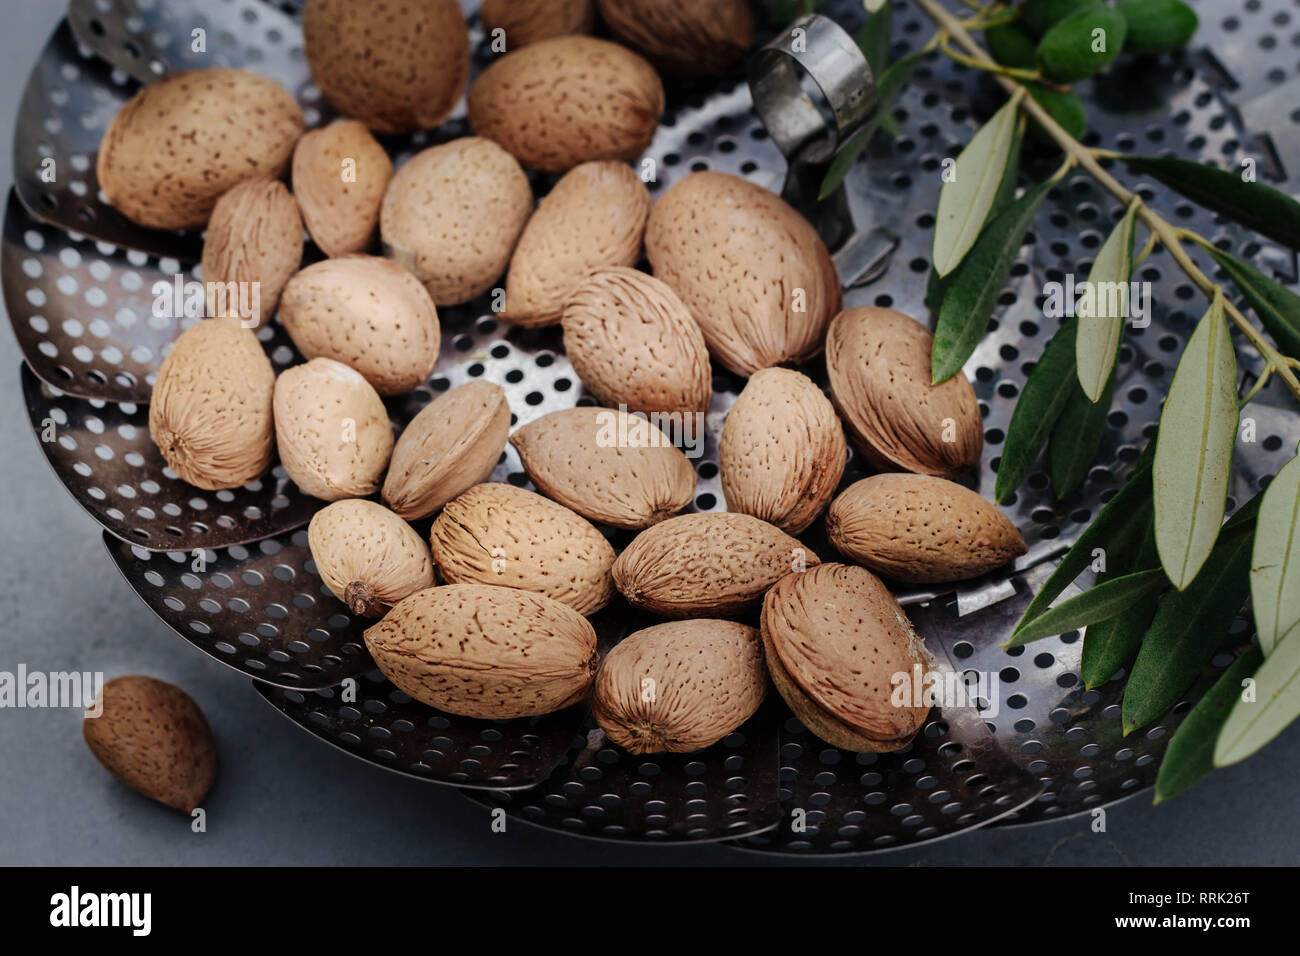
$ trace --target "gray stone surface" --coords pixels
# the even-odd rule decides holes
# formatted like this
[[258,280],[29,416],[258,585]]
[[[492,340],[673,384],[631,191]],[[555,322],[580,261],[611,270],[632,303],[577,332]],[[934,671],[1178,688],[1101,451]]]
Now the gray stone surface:
[[[505,835],[490,833],[486,811],[452,791],[399,777],[355,760],[308,737],[259,700],[247,682],[175,637],[136,597],[105,555],[96,526],[55,482],[31,433],[21,401],[18,352],[10,334],[0,331],[0,519],[4,543],[0,558],[0,669],[103,670],[108,676],[142,671],[179,683],[197,699],[212,721],[222,760],[217,786],[207,801],[208,832],[193,835],[185,818],[138,797],[117,784],[94,762],[81,739],[77,712],[0,709],[0,864],[249,864],[502,864],[699,865],[782,862],[721,847],[641,848],[596,844],[514,824]],[[1168,806],[1152,807],[1148,793],[1109,811],[1107,834],[1093,834],[1086,818],[1022,829],[981,831],[917,850],[838,862],[848,865],[1153,865],[1295,864],[1299,858],[1294,820],[1300,776],[1300,730],[1293,728],[1263,753],[1241,766],[1217,774]],[[0,0],[0,128],[9,136],[25,77],[61,12],[58,0]],[[10,182],[10,149],[0,147],[0,181]]]

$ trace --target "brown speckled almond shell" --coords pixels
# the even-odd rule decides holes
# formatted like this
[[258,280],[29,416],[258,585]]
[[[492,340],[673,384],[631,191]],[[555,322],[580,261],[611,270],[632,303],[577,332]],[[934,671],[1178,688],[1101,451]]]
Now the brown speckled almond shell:
[[779,692],[805,726],[831,745],[857,752],[888,752],[906,745],[920,729],[930,708],[908,704],[896,707],[892,701],[894,675],[901,673],[914,680],[914,666],[921,665],[922,675],[932,667],[932,659],[904,613],[882,582],[865,569],[841,564],[826,564],[784,577],[768,591],[763,603],[761,627],[768,669]]
[[817,565],[820,558],[799,541],[769,523],[745,514],[711,512],[672,517],[640,533],[619,556],[613,567],[614,584],[631,605],[671,618],[731,616],[756,607],[767,588],[796,567]]
[[278,178],[286,169],[295,144],[305,127],[305,119],[293,96],[273,81],[250,71],[216,68],[176,74],[142,88],[117,112],[106,131],[97,158],[97,177],[109,203],[134,223],[158,229],[197,229],[205,226],[219,198],[242,181],[260,177]]
[[448,503],[431,528],[431,549],[439,572],[447,583],[474,583],[512,587],[539,593],[570,606],[582,614],[592,614],[607,604],[614,591],[609,571],[615,560],[615,551],[599,530],[570,509],[530,491],[502,483],[479,484]]
[[848,559],[890,579],[909,584],[942,583],[978,577],[1027,552],[1027,546],[1019,531],[995,505],[962,485],[937,477],[900,473],[873,476],[854,483],[835,499],[827,515],[827,533],[834,547]]
[[[876,307],[859,307],[846,310],[834,318],[827,336],[826,359],[832,398],[854,442],[874,469],[885,471],[901,470],[953,478],[978,465],[983,447],[982,417],[972,387],[963,372],[936,386],[931,379],[932,336],[919,322],[896,310]],[[953,441],[944,441],[950,422]]]
[[761,518],[794,535],[806,529],[828,504],[842,476],[847,459],[847,445],[839,418],[829,400],[809,378],[794,370],[771,367],[754,373],[727,415],[721,437],[719,462],[721,482],[728,509]]
[[402,431],[394,448],[381,497],[400,516],[411,521],[431,515],[450,500],[490,477],[507,442],[511,414],[503,388],[487,381],[472,381],[447,391],[421,410]]
[[180,334],[161,365],[153,388],[149,412],[149,433],[166,461],[182,480],[205,490],[236,488],[264,474],[274,458],[273,396],[276,375],[253,330],[242,327],[236,318],[205,319]]
[[615,38],[637,50],[664,73],[682,76],[701,76],[722,71],[743,59],[754,40],[754,23],[748,0],[597,0],[601,16]]
[[693,172],[672,186],[653,206],[646,232],[646,251],[655,275],[673,288],[700,325],[711,353],[721,364],[745,377],[763,367],[804,362],[821,351],[828,323],[842,305],[840,280],[824,243],[808,221],[776,195],[739,177],[713,171]]
[[[377,228],[381,203],[393,173],[392,161],[364,124],[356,120],[339,120],[327,126],[307,133],[298,143],[293,156],[292,173],[294,193],[304,221],[316,245],[329,257],[366,252]],[[345,180],[344,161],[351,161],[355,181]]]
[[[430,551],[420,534],[398,516],[381,505],[365,499],[347,499],[330,504],[316,513],[308,526],[308,541],[311,554],[322,579],[336,597],[349,605],[353,612],[376,617],[410,594],[433,586],[435,582]],[[369,599],[364,606],[357,601],[357,594]]]
[[303,254],[303,224],[294,197],[281,181],[263,178],[238,184],[219,199],[208,224],[202,254],[202,277],[208,288],[208,315],[239,317],[238,306],[243,294],[231,296],[227,288],[225,307],[214,293],[213,283],[257,283],[259,304],[258,326],[265,325],[275,313],[284,286],[300,266]]
[[217,764],[216,747],[209,724],[195,701],[179,687],[149,676],[129,675],[106,681],[100,695],[102,715],[83,719],[83,738],[97,761],[122,783],[153,800],[190,814],[199,806],[214,782]]
[[380,231],[387,254],[420,279],[438,307],[461,304],[487,291],[502,276],[533,208],[533,193],[525,173],[511,155],[488,139],[467,137],[423,150],[400,167],[391,180],[381,207]]
[[606,407],[626,406],[629,411],[677,413],[707,412],[712,395],[712,372],[705,340],[697,323],[670,287],[651,276],[630,268],[612,268],[595,274],[578,288],[564,310],[562,321],[565,350],[569,361],[587,389]]
[[418,281],[398,265],[381,257],[345,256],[316,263],[297,273],[288,283],[281,298],[280,320],[304,358],[327,357],[346,364],[362,374],[381,395],[407,394],[425,381],[436,363],[440,345],[440,329],[435,305]]
[[[510,440],[518,452],[524,468],[542,493],[592,521],[621,528],[642,529],[668,517],[690,504],[697,480],[691,463],[664,433],[640,417],[596,407],[578,407],[550,413],[518,429]],[[618,444],[619,436],[629,436],[625,445]]]
[[595,18],[595,0],[484,0],[479,15],[489,36],[494,29],[503,29],[506,35],[507,49],[512,50],[542,40],[562,35],[591,33]]
[[605,161],[580,164],[564,175],[542,201],[524,229],[510,263],[502,321],[531,328],[559,323],[565,305],[579,286],[594,273],[606,267],[635,265],[641,255],[644,231],[651,204],[649,191],[629,165],[619,162]]
[[609,41],[583,36],[562,36],[536,42],[502,56],[478,77],[469,94],[469,119],[476,134],[498,142],[528,168],[560,173],[586,161],[608,159],[633,160],[640,156],[652,140],[665,106],[664,87],[652,66],[634,52]]
[[692,752],[711,746],[744,723],[762,703],[768,683],[761,637],[755,628],[726,620],[696,619],[663,623],[628,635],[605,656],[597,673],[592,701],[593,715],[612,742],[635,754],[663,752]]
[[310,0],[302,14],[304,48],[312,77],[326,97],[341,113],[358,119],[377,132],[394,134],[430,129],[440,124],[456,106],[468,81],[470,52],[468,30],[459,0]]
[[274,418],[280,460],[290,478],[306,493],[327,501],[366,496],[378,490],[393,447],[393,434],[387,411],[378,393],[358,372],[332,359],[316,358],[282,372],[277,379],[274,396]]
[[403,692],[430,706],[446,712],[481,719],[509,719],[547,714],[579,702],[590,689],[597,663],[596,636],[591,624],[575,610],[542,595],[516,589],[476,584],[455,584],[419,591],[400,602],[382,621],[365,631],[365,644],[382,672]]

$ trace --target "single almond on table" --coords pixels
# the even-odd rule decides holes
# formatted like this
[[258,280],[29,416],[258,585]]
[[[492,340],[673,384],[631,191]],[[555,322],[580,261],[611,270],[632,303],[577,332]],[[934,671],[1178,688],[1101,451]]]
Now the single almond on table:
[[484,0],[480,10],[480,17],[489,36],[496,30],[504,30],[508,50],[513,50],[531,43],[557,36],[590,33],[595,21],[595,0]]
[[634,48],[665,73],[680,76],[701,76],[721,71],[741,61],[754,42],[754,23],[748,0],[598,0],[601,17],[615,38]]
[[526,472],[542,493],[590,520],[621,528],[641,529],[664,519],[686,507],[693,498],[696,481],[695,471],[688,459],[665,434],[643,418],[615,410],[590,407],[579,407],[550,413],[517,430],[511,439]]
[[292,173],[294,193],[306,226],[317,246],[329,257],[367,252],[377,227],[382,200],[393,173],[393,163],[363,122],[343,119],[308,133],[299,140],[293,156]]
[[206,231],[202,256],[202,277],[207,288],[208,316],[246,318],[240,311],[245,304],[256,304],[256,314],[250,317],[252,328],[260,327],[274,315],[284,286],[300,266],[303,254],[303,227],[297,204],[288,189],[280,181],[263,178],[241,183],[222,196],[216,204]]
[[825,564],[783,577],[764,597],[761,626],[767,665],[776,688],[799,720],[811,731],[830,745],[855,752],[886,752],[899,749],[912,740],[925,721],[930,708],[913,704],[914,694],[905,694],[903,704],[895,704],[895,683],[900,680],[925,682],[924,674],[933,667],[932,659],[902,610],[883,583],[866,569],[840,564]]
[[767,678],[762,641],[756,628],[725,620],[696,619],[664,623],[629,634],[603,658],[596,676],[592,705],[595,718],[611,741],[632,753],[691,752],[707,748],[738,728],[755,712],[766,694]]
[[433,564],[428,546],[417,532],[397,515],[377,503],[363,499],[348,499],[332,503],[316,513],[308,526],[308,541],[313,561],[322,579],[331,592],[355,614],[366,617],[380,617],[399,601],[413,593],[434,586]]

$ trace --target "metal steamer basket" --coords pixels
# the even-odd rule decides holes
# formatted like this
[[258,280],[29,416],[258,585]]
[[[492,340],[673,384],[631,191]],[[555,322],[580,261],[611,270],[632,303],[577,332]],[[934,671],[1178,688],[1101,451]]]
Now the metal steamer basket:
[[[190,67],[242,66],[270,75],[297,95],[312,125],[332,116],[306,69],[294,3],[230,0],[74,0],[29,79],[14,140],[16,183],[7,205],[3,241],[4,300],[26,363],[21,377],[30,421],[55,474],[100,526],[108,553],[143,600],[183,638],[249,678],[265,701],[311,734],[367,762],[462,792],[521,821],[591,838],[670,843],[723,840],[748,851],[805,854],[863,853],[924,843],[984,825],[1014,826],[1086,812],[1150,788],[1171,732],[1252,633],[1244,616],[1184,700],[1155,725],[1124,739],[1119,720],[1122,680],[1086,691],[1079,680],[1080,634],[1071,633],[1006,652],[999,646],[1056,559],[1121,483],[1154,428],[1170,376],[1203,303],[1166,255],[1157,253],[1138,270],[1156,302],[1149,327],[1128,329],[1104,448],[1082,489],[1063,503],[1052,499],[1045,474],[1034,473],[1007,509],[1031,547],[1013,569],[950,591],[898,595],[942,666],[996,675],[996,685],[978,707],[935,709],[913,744],[895,754],[855,754],[828,747],[799,724],[774,694],[745,726],[703,753],[634,757],[607,743],[582,707],[530,721],[475,721],[434,711],[399,692],[377,672],[361,641],[364,625],[324,588],[306,546],[305,524],[320,503],[298,492],[281,468],[235,491],[201,492],[177,480],[149,441],[146,407],[154,374],[181,321],[153,314],[153,284],[197,276],[198,239],[136,228],[101,201],[93,157],[108,119],[142,82]],[[828,206],[806,203],[807,186],[829,152],[875,108],[847,46],[828,57],[797,56],[783,30],[751,64],[763,124],[741,70],[706,85],[669,85],[670,109],[650,149],[657,195],[692,169],[721,169],[788,195],[832,238],[849,305],[885,304],[921,318],[941,164],[967,141],[997,95],[982,75],[931,55],[893,109],[902,133],[877,139]],[[1217,51],[1124,65],[1090,85],[1088,144],[1234,164],[1254,156],[1263,174],[1300,183],[1299,157],[1300,7],[1294,0],[1200,1],[1198,45]],[[1084,270],[1122,209],[1081,173],[1056,187],[1022,249],[990,332],[966,366],[985,418],[985,459],[969,483],[990,498],[1000,447],[1020,387],[1055,325],[1040,308],[1043,284]],[[388,403],[398,427],[441,391],[479,377],[504,386],[517,426],[553,410],[591,402],[565,358],[557,330],[511,330],[496,322],[487,300],[440,312],[445,344],[432,380],[411,395]],[[1259,441],[1239,445],[1230,507],[1249,498],[1283,465],[1297,432],[1297,417],[1271,385],[1250,408]],[[1294,280],[1294,259],[1139,178],[1140,194],[1167,216]],[[693,511],[722,510],[716,444],[722,421],[744,381],[718,370]],[[932,27],[909,0],[894,0],[894,57],[922,46]],[[651,620],[617,601],[593,619],[604,649]],[[437,132],[385,141],[396,159],[467,132],[463,108]],[[258,333],[278,370],[301,360],[274,322]],[[514,449],[506,448],[492,479],[528,486]],[[863,20],[861,4],[846,0],[823,11],[851,31]],[[825,98],[820,130],[797,124],[808,95]],[[1058,158],[1030,150],[1024,172],[1037,178],[1051,172]],[[491,58],[480,27],[471,19],[476,71]],[[1237,343],[1244,375],[1257,376],[1263,364],[1247,344]],[[806,543],[824,557],[833,552],[815,528]],[[843,37],[833,22],[814,19],[803,27]],[[196,30],[203,31],[208,52],[194,53]],[[824,386],[823,363],[804,369]],[[865,474],[855,457],[844,482]],[[629,535],[608,530],[618,547]]]

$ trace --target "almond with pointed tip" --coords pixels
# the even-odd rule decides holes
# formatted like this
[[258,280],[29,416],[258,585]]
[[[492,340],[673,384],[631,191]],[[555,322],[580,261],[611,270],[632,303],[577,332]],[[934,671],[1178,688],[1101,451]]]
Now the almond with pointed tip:
[[179,335],[158,371],[149,406],[149,428],[151,437],[170,468],[186,483],[207,490],[236,488],[262,475],[270,467],[274,454],[273,398],[276,375],[254,332],[230,317],[202,320]]
[[[303,227],[297,204],[288,189],[278,180],[263,178],[241,183],[222,196],[214,208],[205,236],[202,257],[202,275],[207,291],[208,316],[246,318],[257,329],[274,315],[284,286],[299,267],[303,254]],[[240,309],[256,303],[256,315],[244,315]]]
[[400,691],[441,711],[479,719],[500,720],[548,714],[582,701],[591,687],[597,664],[596,635],[590,623],[573,609],[547,596],[513,588],[475,584],[454,584],[421,590],[398,603],[382,620],[365,631],[365,643],[380,670]]
[[697,619],[664,623],[629,634],[605,656],[597,672],[592,701],[593,715],[611,741],[634,754],[698,751],[710,746],[740,727],[756,711],[766,694],[767,678],[762,641],[756,628],[725,620]]
[[566,304],[586,278],[606,267],[634,265],[640,259],[645,225],[651,205],[649,191],[631,167],[621,162],[604,161],[580,164],[565,174],[544,198],[523,231],[510,263],[502,321],[528,327],[558,324]]
[[487,291],[502,276],[533,208],[533,193],[527,177],[514,158],[497,144],[481,137],[465,137],[423,150],[400,167],[391,180],[381,207],[380,230],[386,253],[418,278],[438,306],[459,305]]
[[512,50],[542,40],[557,36],[591,33],[595,18],[595,0],[484,0],[480,10],[480,16],[486,31],[490,34],[497,29],[504,30],[508,50]]
[[405,520],[417,520],[440,510],[447,502],[490,477],[506,445],[511,415],[504,390],[499,385],[481,380],[465,383],[444,393],[420,411],[402,431],[394,448],[382,493],[383,501]]
[[665,434],[643,418],[615,410],[590,407],[579,407],[550,413],[517,430],[511,438],[526,472],[542,493],[590,520],[621,528],[642,529],[668,517],[690,504],[695,490],[695,471],[688,459]]
[[543,594],[569,606],[583,614],[592,614],[606,605],[614,592],[609,570],[616,559],[612,546],[595,527],[570,509],[530,491],[500,482],[477,485],[447,504],[433,524],[430,535],[433,556],[441,576],[447,583],[477,583],[518,588]]
[[760,626],[769,672],[777,689],[799,720],[811,731],[830,745],[855,752],[890,752],[910,743],[925,721],[930,708],[912,703],[915,698],[909,694],[903,703],[895,704],[895,682],[901,674],[909,683],[921,677],[919,692],[925,689],[925,676],[934,661],[896,601],[881,581],[864,568],[838,564],[825,564],[783,577],[765,595]]
[[83,738],[97,761],[119,781],[154,801],[190,814],[199,807],[214,782],[217,763],[215,742],[209,724],[195,701],[179,687],[149,676],[129,674],[106,682],[90,710],[100,714],[83,719]]
[[344,119],[308,133],[299,140],[293,156],[292,173],[294,194],[307,228],[317,246],[329,257],[367,252],[377,227],[381,203],[393,173],[393,164],[386,152],[362,122]]
[[794,370],[771,367],[754,373],[727,415],[721,437],[719,459],[722,488],[729,510],[756,516],[794,535],[806,529],[828,504],[842,476],[847,458],[847,446],[840,422],[829,400],[809,378]]
[[308,527],[308,544],[318,572],[329,590],[355,614],[365,617],[380,617],[403,598],[435,584],[430,550],[419,534],[397,515],[377,503],[363,499],[346,499],[327,505],[314,515]]
[[994,504],[962,485],[932,476],[899,473],[877,475],[855,482],[834,500],[827,515],[827,532],[833,546],[848,559],[863,565],[877,574],[907,584],[945,583],[978,577],[1026,553],[1027,546],[1019,531]]
[[768,523],[748,515],[724,512],[710,512],[672,517],[640,533],[619,556],[613,567],[614,584],[630,604],[669,618],[727,617],[753,609],[771,585],[792,570],[819,564],[819,558],[801,542]]
[[722,71],[741,61],[754,42],[754,23],[748,0],[597,0],[601,16],[615,38],[633,47],[664,73],[681,76],[701,76]]
[[631,412],[687,415],[708,410],[712,392],[712,373],[706,344],[699,327],[672,289],[653,277],[633,269],[620,267],[599,271],[577,289],[564,310],[562,322],[566,356],[586,387],[606,407],[626,406]]
[[979,464],[983,445],[983,420],[970,382],[960,373],[938,385],[931,384],[932,336],[919,322],[896,310],[876,307],[859,307],[846,310],[834,318],[826,338],[826,359],[832,398],[852,439],[872,468],[884,471],[902,470],[948,478],[956,477]]
[[713,171],[693,172],[672,186],[653,206],[646,230],[646,251],[655,275],[673,288],[699,324],[712,355],[724,366],[743,377],[770,365],[802,363],[821,351],[828,324],[842,304],[839,275],[822,240],[808,221],[776,195],[737,176]]

